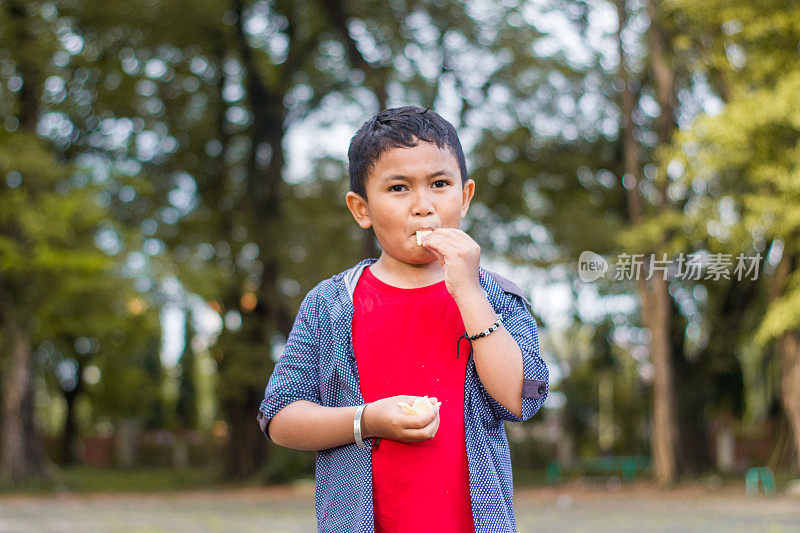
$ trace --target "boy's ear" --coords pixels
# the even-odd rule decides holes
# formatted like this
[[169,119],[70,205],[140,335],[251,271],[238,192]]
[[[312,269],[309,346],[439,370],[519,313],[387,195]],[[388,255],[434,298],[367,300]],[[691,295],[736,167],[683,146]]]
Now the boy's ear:
[[463,218],[466,216],[471,200],[474,196],[476,184],[473,179],[468,179],[463,188],[462,207],[460,217]]
[[367,229],[371,226],[371,220],[368,207],[367,202],[363,197],[356,193],[349,191],[346,196],[346,205],[357,222],[362,228]]

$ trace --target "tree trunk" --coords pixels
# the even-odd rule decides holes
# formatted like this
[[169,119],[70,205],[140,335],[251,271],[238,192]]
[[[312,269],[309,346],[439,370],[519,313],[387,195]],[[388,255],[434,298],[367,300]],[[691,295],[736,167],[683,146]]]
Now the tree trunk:
[[[673,65],[669,64],[666,39],[661,30],[658,0],[649,0],[647,7],[647,12],[650,19],[648,34],[652,63],[652,71],[657,99],[660,109],[657,125],[657,133],[660,145],[668,144],[671,140],[671,135],[676,127],[675,112],[675,82]],[[666,205],[666,198],[662,198],[662,205]],[[666,178],[663,183],[666,185]]]
[[141,428],[141,421],[136,418],[124,418],[117,421],[115,429],[115,461],[117,466],[127,469],[133,468],[137,462],[139,454],[139,447]]
[[651,334],[649,346],[650,359],[654,370],[653,395],[653,423],[651,429],[651,435],[654,477],[660,486],[669,486],[676,481],[677,465],[676,457],[677,441],[673,368],[671,363],[670,320],[670,304],[666,281],[659,275],[654,275],[649,282],[640,281],[640,296],[643,300],[643,321]]
[[[654,476],[660,486],[669,486],[676,481],[676,449],[677,443],[674,380],[671,359],[670,320],[670,298],[666,281],[659,275],[654,275],[650,281],[639,280],[637,288],[641,302],[642,322],[650,331],[649,353],[654,370],[653,395],[653,422],[651,428],[651,440]],[[622,32],[627,23],[627,0],[617,0],[618,24],[617,40],[619,61],[618,72],[622,87],[622,122],[621,135],[623,146],[625,173],[623,184],[625,188],[630,219],[634,225],[641,225],[643,212],[638,185],[642,178],[641,164],[634,134],[633,114],[635,107],[636,98],[632,90],[630,77],[625,67],[625,55],[622,43]],[[658,132],[660,142],[664,143],[670,130],[665,127],[673,108],[669,95],[674,92],[674,87],[663,85],[673,83],[672,78],[664,74],[665,63],[664,50],[658,46],[659,36],[656,18],[651,15],[651,46],[656,82],[656,92],[661,109]],[[662,195],[660,209],[666,209],[666,196]],[[653,6],[647,6],[652,13]]]
[[4,320],[6,338],[10,346],[11,363],[3,391],[2,414],[2,435],[0,459],[0,474],[5,480],[14,483],[33,477],[45,476],[49,474],[44,458],[42,447],[35,435],[33,421],[32,366],[31,346],[25,332],[10,320]]
[[[653,449],[655,478],[661,486],[673,485],[677,476],[677,456],[679,444],[677,432],[677,424],[672,347],[670,336],[671,302],[667,281],[661,276],[654,276],[652,289],[653,301],[650,352],[655,374],[654,395],[654,438]],[[657,133],[660,146],[669,145],[675,126],[675,83],[673,68],[668,59],[666,40],[661,30],[659,9],[656,0],[651,0],[646,7],[650,21],[648,32],[656,97],[660,110],[657,126]],[[660,195],[658,210],[664,214],[669,208],[667,192],[668,180],[662,167],[658,176]],[[661,258],[662,246],[656,246],[656,256]]]
[[[225,357],[232,359],[224,366],[235,373],[238,367],[251,364],[249,360],[257,345],[266,358],[270,356],[272,335],[288,327],[285,298],[278,289],[280,268],[275,246],[282,218],[283,186],[282,173],[285,161],[283,139],[286,129],[284,122],[283,92],[292,85],[282,78],[292,74],[285,71],[278,81],[269,85],[260,72],[244,31],[243,4],[241,0],[232,0],[232,7],[237,16],[235,31],[236,48],[244,68],[248,103],[254,118],[249,133],[252,148],[247,167],[247,195],[241,207],[251,222],[251,238],[258,244],[260,251],[259,258],[263,266],[260,278],[255,308],[243,311],[243,327],[239,342]],[[229,397],[221,404],[230,428],[226,458],[226,474],[229,478],[242,479],[254,473],[266,457],[266,445],[255,418],[264,383],[239,379],[235,384],[239,389],[235,398]],[[299,45],[293,40],[291,57],[286,60],[287,68],[297,68],[295,56]],[[270,155],[268,162],[260,161],[257,154],[262,147],[268,147]],[[290,34],[294,27],[294,21],[290,20]],[[265,364],[253,361],[260,369]]]
[[24,1],[14,0],[9,2],[10,28],[10,38],[17,43],[18,47],[14,54],[14,60],[18,71],[23,80],[20,92],[19,121],[23,130],[35,133],[38,119],[40,95],[42,87],[36,55],[39,49],[37,45],[37,33],[33,28]]
[[253,474],[259,466],[263,464],[268,455],[269,449],[254,417],[254,413],[262,397],[262,392],[250,390],[245,393],[241,394],[237,401],[232,401],[226,408],[229,427],[228,450],[225,459],[225,470],[227,478],[242,480]]
[[[33,395],[32,384],[33,364],[30,333],[21,326],[12,303],[10,289],[0,279],[0,325],[3,329],[10,349],[10,366],[3,391],[2,406],[2,430],[0,434],[0,475],[14,483],[30,477],[49,476],[49,471],[43,449],[35,434],[33,419]],[[23,81],[19,99],[19,120],[22,129],[35,135],[39,110],[39,97],[42,88],[40,72],[37,65],[38,35],[31,24],[25,3],[17,0],[8,3],[10,37],[18,44],[14,52],[14,59],[17,70]]]
[[621,35],[627,21],[626,0],[617,0],[618,20],[617,44],[618,48],[618,78],[621,83],[621,96],[622,126],[619,131],[622,142],[625,175],[623,177],[623,185],[626,192],[626,196],[629,218],[632,223],[637,224],[641,223],[642,211],[641,200],[638,190],[638,185],[641,180],[641,166],[639,160],[638,148],[634,135],[634,129],[633,114],[635,106],[635,96],[631,88],[632,83],[625,67],[625,57]]
[[[787,440],[793,444],[795,468],[800,468],[800,332],[796,329],[783,333],[776,342],[775,348],[781,371],[781,402],[790,434]],[[798,263],[797,257],[785,251],[781,258],[768,287],[768,301],[770,305],[777,299],[783,295],[787,289],[789,277]],[[773,456],[779,461],[782,452],[777,446],[784,446],[779,442],[773,450]]]
[[767,464],[774,471],[800,472],[800,460],[795,442],[795,434],[786,414],[785,408],[777,413],[775,417],[777,435],[774,442]]
[[783,334],[778,340],[776,347],[781,369],[781,399],[786,416],[792,431],[795,455],[795,469],[800,469],[800,330],[791,330]]
[[60,463],[63,465],[69,465],[77,463],[75,440],[76,435],[75,412],[75,400],[80,389],[77,386],[75,390],[63,393],[66,403],[66,413],[64,427],[61,440]]

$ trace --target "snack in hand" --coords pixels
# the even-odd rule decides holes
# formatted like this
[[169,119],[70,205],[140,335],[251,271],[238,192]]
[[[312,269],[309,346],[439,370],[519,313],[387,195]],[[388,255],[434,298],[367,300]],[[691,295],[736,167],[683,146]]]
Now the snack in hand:
[[422,245],[422,237],[431,233],[432,233],[432,230],[419,230],[417,231],[416,232],[416,240],[418,245]]
[[431,408],[441,406],[441,402],[437,401],[436,397],[430,397],[424,396],[416,399],[412,405],[410,405],[406,402],[398,402],[397,405],[403,410],[405,414],[414,415],[419,415],[423,414]]

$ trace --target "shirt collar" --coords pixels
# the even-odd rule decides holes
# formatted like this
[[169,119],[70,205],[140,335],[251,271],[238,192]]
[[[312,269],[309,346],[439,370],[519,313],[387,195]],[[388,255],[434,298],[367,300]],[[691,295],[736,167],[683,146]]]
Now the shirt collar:
[[365,268],[370,265],[376,262],[378,258],[367,258],[357,264],[343,273],[343,278],[351,302],[353,301],[355,288]]
[[[355,288],[365,268],[373,263],[377,262],[378,258],[366,258],[347,270],[334,276],[333,280],[338,283],[343,282],[345,287],[349,302],[351,306],[353,301]],[[498,283],[483,268],[479,266],[479,281],[487,294],[492,283]]]

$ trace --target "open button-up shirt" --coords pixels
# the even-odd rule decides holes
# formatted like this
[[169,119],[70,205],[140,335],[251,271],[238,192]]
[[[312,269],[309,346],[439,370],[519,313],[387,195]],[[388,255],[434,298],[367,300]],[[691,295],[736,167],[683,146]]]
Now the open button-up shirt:
[[[532,417],[542,405],[548,393],[549,372],[540,355],[536,321],[528,310],[529,304],[518,287],[504,278],[479,267],[479,281],[495,311],[503,316],[503,324],[521,348],[523,363],[522,416],[518,418],[488,394],[480,380],[471,356],[468,362],[464,387],[465,399],[465,436],[473,517],[476,533],[516,532],[513,504],[513,485],[509,448],[503,420],[523,421]],[[331,407],[357,406],[363,403],[352,340],[353,293],[364,268],[378,260],[369,257],[347,270],[319,283],[304,298],[284,350],[269,380],[259,409],[258,422],[267,439],[269,421],[284,407],[298,400],[304,400]],[[317,451],[315,507],[319,532],[374,533],[371,459],[371,447],[361,449],[354,443]],[[455,338],[453,356],[457,351]]]

